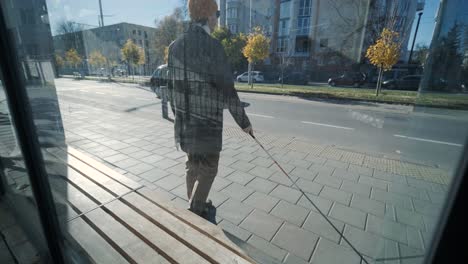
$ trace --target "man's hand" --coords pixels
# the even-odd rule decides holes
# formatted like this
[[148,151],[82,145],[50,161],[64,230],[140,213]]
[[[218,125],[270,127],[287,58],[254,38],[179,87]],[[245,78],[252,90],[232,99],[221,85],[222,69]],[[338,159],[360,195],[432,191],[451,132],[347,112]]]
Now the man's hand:
[[253,136],[254,135],[252,126],[250,125],[242,130],[244,131],[244,132]]

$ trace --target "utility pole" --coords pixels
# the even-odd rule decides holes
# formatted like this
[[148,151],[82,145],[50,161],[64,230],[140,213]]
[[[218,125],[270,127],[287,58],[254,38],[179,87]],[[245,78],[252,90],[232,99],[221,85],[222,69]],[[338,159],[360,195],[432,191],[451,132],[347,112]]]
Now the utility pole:
[[[249,3],[249,34],[253,33],[252,32],[252,0],[250,0]],[[252,64],[250,61],[248,64],[248,84],[251,85],[252,85]]]
[[421,18],[421,17],[423,13],[424,12],[419,12],[418,15],[418,19],[415,31],[415,33],[414,35],[412,44],[408,61],[408,64],[410,64],[412,60],[412,58],[415,42],[418,31]]
[[103,27],[104,25],[103,13],[102,4],[101,0],[99,0],[100,16],[100,26]]

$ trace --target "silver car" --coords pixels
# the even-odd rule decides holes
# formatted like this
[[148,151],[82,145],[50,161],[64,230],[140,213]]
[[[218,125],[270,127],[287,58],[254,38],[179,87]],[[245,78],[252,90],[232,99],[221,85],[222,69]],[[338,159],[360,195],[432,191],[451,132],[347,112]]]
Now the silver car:
[[[258,71],[252,71],[252,81],[255,82],[261,83],[264,82],[264,77],[262,72]],[[236,82],[248,82],[248,72],[244,72],[243,74],[237,76],[236,80],[238,81]]]

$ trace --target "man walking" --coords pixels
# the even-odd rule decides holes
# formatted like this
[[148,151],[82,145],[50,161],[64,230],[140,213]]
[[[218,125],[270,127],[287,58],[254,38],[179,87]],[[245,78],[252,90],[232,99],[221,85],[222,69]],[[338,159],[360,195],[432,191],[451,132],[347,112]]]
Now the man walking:
[[223,109],[228,109],[238,125],[247,133],[253,134],[253,130],[235,89],[232,77],[232,72],[223,48],[220,42],[209,35],[215,29],[219,15],[218,7],[215,0],[188,0],[188,8],[191,21],[184,30],[184,34],[170,45],[168,56],[170,102],[175,119],[174,125],[176,145],[187,153],[186,170],[186,181],[190,210],[199,215],[208,219],[208,209],[207,198],[218,169],[219,154],[222,148],[223,114]]

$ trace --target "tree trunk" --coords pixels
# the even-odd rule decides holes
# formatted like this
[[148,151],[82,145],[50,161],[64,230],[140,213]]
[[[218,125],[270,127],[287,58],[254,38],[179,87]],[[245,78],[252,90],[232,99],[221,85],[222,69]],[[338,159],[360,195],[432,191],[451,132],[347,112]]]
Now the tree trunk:
[[254,82],[252,76],[253,66],[253,62],[251,65],[249,74],[250,78],[248,79],[250,79],[251,89],[253,89],[253,84]]
[[282,69],[281,74],[281,88],[283,88],[284,80],[284,69]]
[[383,70],[382,67],[379,67],[379,71],[377,83],[376,88],[376,96],[379,96],[380,88],[381,87],[382,75]]

